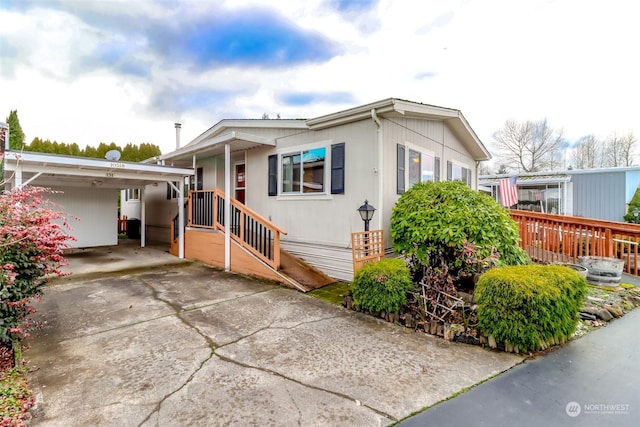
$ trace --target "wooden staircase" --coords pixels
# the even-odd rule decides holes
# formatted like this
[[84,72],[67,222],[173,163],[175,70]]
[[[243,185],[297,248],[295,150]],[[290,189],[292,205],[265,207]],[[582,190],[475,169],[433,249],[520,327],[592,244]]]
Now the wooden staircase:
[[[231,198],[230,232],[231,242],[231,271],[232,271],[277,281],[305,293],[337,281],[280,247],[280,235],[286,232],[233,198]],[[188,219],[185,232],[185,257],[219,267],[225,267],[224,258],[224,232],[225,228],[224,207],[224,193],[218,189],[210,191],[190,191],[186,210]],[[172,237],[170,253],[178,255],[178,222],[176,216],[171,224],[171,233]]]

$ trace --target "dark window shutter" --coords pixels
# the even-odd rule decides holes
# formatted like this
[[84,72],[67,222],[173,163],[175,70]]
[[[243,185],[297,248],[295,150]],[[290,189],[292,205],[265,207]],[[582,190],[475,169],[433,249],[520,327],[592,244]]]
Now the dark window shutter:
[[277,196],[277,181],[278,159],[278,155],[270,155],[268,158],[268,196]]
[[405,191],[405,146],[397,143],[397,194],[403,194]]
[[460,168],[462,169],[461,172],[462,173],[461,180],[463,182],[466,184],[467,184],[468,178],[468,169],[464,168]]
[[345,142],[331,145],[331,194],[344,194],[345,190]]
[[167,200],[170,200],[172,195],[172,188],[168,182],[167,183],[167,192],[166,196]]
[[448,181],[452,180],[452,162],[448,161],[447,162],[447,179]]
[[435,157],[434,160],[434,181],[436,182],[440,181],[440,159],[439,157]]

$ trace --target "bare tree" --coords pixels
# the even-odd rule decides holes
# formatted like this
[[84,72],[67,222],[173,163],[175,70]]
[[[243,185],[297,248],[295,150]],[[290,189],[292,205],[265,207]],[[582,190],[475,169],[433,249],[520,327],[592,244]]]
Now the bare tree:
[[619,136],[615,133],[611,136],[607,138],[603,145],[603,166],[608,167],[612,167],[631,166],[633,163],[633,154],[637,141],[632,132],[630,132],[623,136]]
[[531,172],[555,169],[561,165],[561,152],[565,143],[562,130],[555,130],[549,126],[546,120],[519,122],[512,119],[506,121],[503,129],[494,133],[493,137],[496,145],[500,152],[501,161],[506,164],[511,165],[519,171]]
[[596,138],[592,133],[580,139],[577,144],[573,152],[572,157],[573,164],[576,169],[592,169],[600,167],[602,164],[602,153],[601,148],[602,144]]

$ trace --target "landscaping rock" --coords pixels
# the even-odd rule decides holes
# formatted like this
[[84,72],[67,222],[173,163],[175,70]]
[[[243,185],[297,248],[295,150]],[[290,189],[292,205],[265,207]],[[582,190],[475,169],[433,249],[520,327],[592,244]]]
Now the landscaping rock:
[[592,320],[590,321],[596,320],[596,316],[593,314],[588,313],[584,312],[580,312],[579,315],[582,320]]
[[605,321],[609,321],[613,319],[613,315],[608,311],[605,309],[600,307],[590,306],[585,306],[579,311],[582,313],[593,315]]
[[497,347],[497,343],[494,337],[493,336],[489,336],[488,339],[489,347],[493,349],[496,349]]
[[468,304],[474,304],[475,302],[475,300],[474,295],[471,294],[466,292],[458,291],[457,294],[458,298],[463,299],[461,300]]
[[606,304],[602,307],[605,309],[612,315],[617,318],[623,316],[624,314],[624,310],[620,307],[616,305],[612,304]]

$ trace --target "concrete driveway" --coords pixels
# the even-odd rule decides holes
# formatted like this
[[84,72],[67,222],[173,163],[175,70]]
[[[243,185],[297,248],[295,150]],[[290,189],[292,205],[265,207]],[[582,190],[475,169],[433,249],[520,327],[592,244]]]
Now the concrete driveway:
[[33,369],[30,376],[36,397],[33,425],[52,426],[164,426],[168,425],[379,426],[390,424],[518,364],[522,357],[449,342],[421,334],[318,300],[296,291],[236,275],[228,274],[196,263],[188,265],[165,265],[121,275],[111,274],[101,278],[65,279],[47,287],[35,318],[42,322],[42,329],[34,334],[24,355]]

